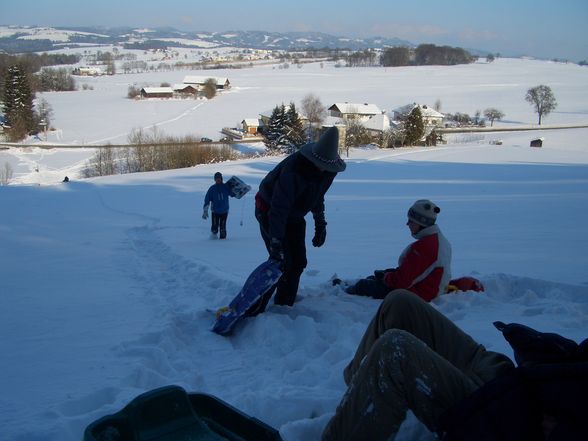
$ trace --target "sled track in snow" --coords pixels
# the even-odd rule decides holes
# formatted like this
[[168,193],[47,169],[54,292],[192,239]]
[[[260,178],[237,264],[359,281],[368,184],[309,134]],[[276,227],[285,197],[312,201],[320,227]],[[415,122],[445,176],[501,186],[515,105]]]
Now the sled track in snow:
[[[205,264],[192,261],[174,252],[157,234],[161,227],[142,226],[129,229],[127,234],[134,261],[131,275],[136,281],[138,290],[142,290],[144,301],[154,306],[156,312],[148,326],[149,330],[144,334],[120,344],[116,349],[120,357],[139,359],[124,384],[146,390],[166,384],[180,384],[190,390],[206,390],[206,377],[213,377],[208,372],[212,369],[216,376],[239,371],[241,364],[237,358],[229,356],[233,351],[231,340],[222,338],[210,332],[213,315],[205,309],[218,302],[217,297],[225,291],[234,291],[239,288],[232,282],[224,280],[221,272]],[[222,366],[209,365],[209,355],[225,358]],[[220,352],[218,339],[222,339],[224,343]]]

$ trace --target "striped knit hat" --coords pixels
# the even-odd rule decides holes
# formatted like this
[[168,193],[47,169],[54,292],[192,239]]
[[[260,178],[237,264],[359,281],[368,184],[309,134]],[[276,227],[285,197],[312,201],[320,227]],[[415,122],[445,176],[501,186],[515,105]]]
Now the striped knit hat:
[[414,222],[424,227],[432,226],[436,221],[437,215],[440,211],[439,207],[429,200],[417,200],[410,208],[408,211],[408,218]]

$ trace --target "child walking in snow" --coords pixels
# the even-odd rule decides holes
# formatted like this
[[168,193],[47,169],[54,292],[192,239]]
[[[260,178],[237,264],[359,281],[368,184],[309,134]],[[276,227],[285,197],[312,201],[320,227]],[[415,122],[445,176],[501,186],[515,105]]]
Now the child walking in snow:
[[233,196],[228,185],[223,182],[223,177],[220,172],[216,172],[214,176],[215,183],[208,189],[205,198],[202,217],[204,220],[208,219],[208,212],[210,205],[212,214],[211,219],[211,233],[216,237],[220,230],[219,239],[225,239],[227,234],[226,225],[229,209],[229,196]]

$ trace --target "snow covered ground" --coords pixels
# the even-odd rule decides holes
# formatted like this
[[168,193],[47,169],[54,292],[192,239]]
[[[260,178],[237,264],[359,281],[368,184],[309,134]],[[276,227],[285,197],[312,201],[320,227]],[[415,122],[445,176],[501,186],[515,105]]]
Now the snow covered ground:
[[[345,390],[342,372],[380,301],[350,296],[329,285],[333,274],[349,279],[370,274],[373,269],[394,266],[401,250],[412,240],[405,225],[407,208],[418,198],[430,198],[441,206],[438,223],[453,246],[453,275],[472,275],[483,281],[487,292],[441,296],[432,304],[490,349],[512,353],[491,321],[518,322],[580,341],[588,336],[588,235],[583,222],[588,216],[588,129],[542,131],[544,148],[527,147],[536,133],[526,132],[480,135],[454,135],[447,146],[393,150],[351,149],[347,170],[338,176],[326,197],[327,241],[322,249],[308,248],[309,265],[302,277],[298,300],[293,308],[271,306],[266,313],[247,321],[235,337],[224,338],[210,332],[211,310],[230,302],[251,270],[267,257],[253,215],[253,194],[231,202],[227,241],[210,240],[208,222],[200,218],[204,195],[216,171],[240,177],[254,188],[281,158],[256,158],[179,170],[79,180],[75,172],[91,151],[24,149],[0,150],[0,166],[7,160],[15,167],[14,185],[0,187],[0,387],[0,426],[3,439],[13,441],[80,441],[84,427],[97,418],[118,410],[139,393],[167,384],[178,384],[190,391],[209,392],[279,429],[285,441],[316,441]],[[526,88],[542,83],[551,85],[561,105],[546,123],[588,122],[586,71],[576,66],[525,60],[500,60],[495,64],[410,70],[305,68],[278,72],[264,67],[230,73],[235,90],[204,104],[133,102],[124,99],[127,76],[96,79],[95,90],[49,95],[63,142],[95,142],[125,134],[138,124],[144,127],[167,121],[169,133],[196,131],[203,135],[284,102],[297,101],[312,89],[291,79],[302,74],[301,82],[316,78],[321,101],[371,101],[385,108],[411,101],[443,101],[444,111],[470,112],[492,106],[503,110],[512,124],[532,124],[536,118],[523,98]],[[435,439],[410,415],[397,439],[425,441]],[[105,90],[104,102],[97,99],[96,91]],[[68,183],[57,183],[67,174],[74,179]],[[499,136],[502,146],[488,144]]]

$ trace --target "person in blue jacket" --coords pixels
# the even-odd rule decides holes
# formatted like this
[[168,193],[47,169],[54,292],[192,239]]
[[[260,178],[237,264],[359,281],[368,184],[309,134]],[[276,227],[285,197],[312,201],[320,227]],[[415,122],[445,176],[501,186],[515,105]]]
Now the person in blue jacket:
[[211,222],[211,232],[215,237],[220,232],[219,239],[226,239],[226,225],[229,209],[229,196],[232,196],[228,185],[223,182],[223,177],[220,172],[216,172],[214,176],[215,183],[208,190],[205,197],[202,218],[206,220],[209,216],[208,211],[210,206],[212,211]]
[[325,243],[326,231],[324,196],[330,187],[337,173],[345,170],[346,164],[340,157],[338,151],[338,131],[336,127],[330,127],[317,142],[308,143],[279,163],[262,181],[255,199],[255,214],[260,226],[260,232],[270,257],[281,262],[283,273],[276,286],[267,292],[259,302],[251,307],[247,314],[251,316],[263,312],[272,295],[276,291],[274,303],[280,305],[294,305],[301,275],[307,264],[305,240],[306,227],[305,216],[312,211],[315,232],[312,242],[313,246],[320,247]]

